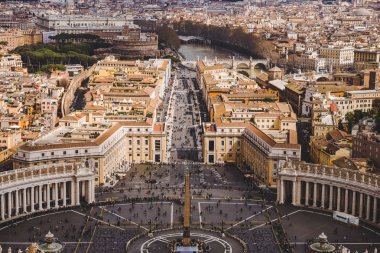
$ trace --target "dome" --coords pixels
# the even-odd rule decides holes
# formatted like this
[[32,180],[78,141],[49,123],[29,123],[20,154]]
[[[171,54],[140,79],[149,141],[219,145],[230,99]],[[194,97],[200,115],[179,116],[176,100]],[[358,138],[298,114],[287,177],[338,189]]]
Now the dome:
[[276,66],[274,67],[268,70],[271,72],[276,72],[283,71],[278,67]]
[[361,8],[354,10],[353,13],[355,16],[371,16],[372,14],[370,10],[364,8]]

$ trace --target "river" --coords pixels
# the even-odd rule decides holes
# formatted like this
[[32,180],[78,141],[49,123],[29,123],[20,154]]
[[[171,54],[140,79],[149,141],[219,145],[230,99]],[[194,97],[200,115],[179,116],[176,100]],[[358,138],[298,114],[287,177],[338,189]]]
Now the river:
[[205,44],[182,44],[178,50],[181,55],[187,60],[194,61],[198,59],[198,56],[201,60],[202,59],[206,57],[209,59],[213,59],[216,57],[220,59],[232,58],[230,57],[234,56],[237,58],[241,58],[246,59],[246,57],[242,56],[237,53],[227,49],[217,46]]

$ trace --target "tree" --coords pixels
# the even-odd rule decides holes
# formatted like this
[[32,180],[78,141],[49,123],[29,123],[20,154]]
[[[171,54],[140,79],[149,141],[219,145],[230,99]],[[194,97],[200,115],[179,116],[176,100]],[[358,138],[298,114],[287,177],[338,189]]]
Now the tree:
[[42,66],[40,69],[40,71],[47,73],[51,73],[56,70],[65,71],[66,69],[66,67],[64,65],[60,64],[49,64]]
[[252,33],[246,33],[241,27],[233,28],[225,26],[221,26],[207,25],[203,23],[198,23],[191,21],[186,20],[184,21],[174,22],[172,25],[175,30],[178,31],[178,34],[192,36],[199,36],[211,41],[216,44],[219,44],[225,47],[242,52],[243,53],[251,55],[255,57],[266,58],[273,56],[274,52],[274,46],[271,42]]
[[338,129],[343,131],[344,129],[341,118],[338,123]]
[[161,26],[156,29],[156,32],[158,36],[159,41],[162,42],[166,43],[168,46],[175,50],[178,50],[180,46],[181,43],[179,38],[176,32],[171,28],[167,26]]
[[354,110],[354,112],[350,112],[346,113],[345,118],[345,119],[347,123],[347,127],[349,132],[351,132],[352,128],[354,125],[359,123],[359,121],[365,117],[371,116],[371,112],[366,112],[359,110]]

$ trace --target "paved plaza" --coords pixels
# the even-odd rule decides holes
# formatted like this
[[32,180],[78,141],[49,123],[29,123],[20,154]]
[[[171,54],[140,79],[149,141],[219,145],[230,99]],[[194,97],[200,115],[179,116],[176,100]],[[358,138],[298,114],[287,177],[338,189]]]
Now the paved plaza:
[[[1,245],[4,249],[10,246],[14,249],[21,248],[34,241],[39,241],[50,230],[65,246],[64,252],[124,252],[128,241],[138,234],[146,234],[150,231],[161,230],[175,229],[168,234],[180,231],[182,223],[182,203],[178,201],[149,201],[145,202],[118,203],[78,209],[59,211],[49,214],[41,214],[8,226],[3,226],[0,230]],[[308,242],[323,232],[329,237],[330,242],[340,245],[346,245],[352,249],[364,251],[380,245],[380,233],[363,224],[358,227],[349,226],[332,219],[331,215],[312,210],[303,210],[288,206],[281,206],[277,208],[270,204],[264,204],[260,201],[233,199],[229,200],[219,199],[198,199],[193,196],[192,205],[192,230],[205,229],[236,236],[245,242],[250,252],[279,252],[277,244],[278,238],[274,235],[272,223],[280,219],[290,244],[296,252],[304,252]]]

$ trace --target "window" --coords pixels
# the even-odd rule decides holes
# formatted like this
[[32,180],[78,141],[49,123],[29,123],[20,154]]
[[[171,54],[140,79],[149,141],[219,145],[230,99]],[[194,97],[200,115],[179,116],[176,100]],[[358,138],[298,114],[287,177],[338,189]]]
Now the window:
[[77,150],[75,150],[75,154],[78,154],[80,152]]
[[149,141],[147,140],[145,140],[145,145],[148,145],[149,143]]
[[54,154],[54,152],[51,152],[52,157]]
[[63,151],[63,155],[66,155],[66,151]]
[[214,145],[215,147],[215,145],[213,140],[211,140],[207,143],[209,144],[208,147],[209,152],[210,151],[214,151],[215,149]]
[[161,141],[159,140],[155,140],[155,151],[157,151],[161,150]]
[[88,153],[88,150],[86,148],[85,153]]
[[[44,157],[46,155],[43,153],[41,153],[41,156]],[[25,155],[24,156],[25,158]]]
[[137,140],[137,145],[140,145],[140,140]]
[[208,158],[208,162],[210,163],[214,163],[214,155],[209,155]]
[[155,159],[155,162],[161,162],[160,155],[161,154],[156,154],[155,157],[154,161]]

